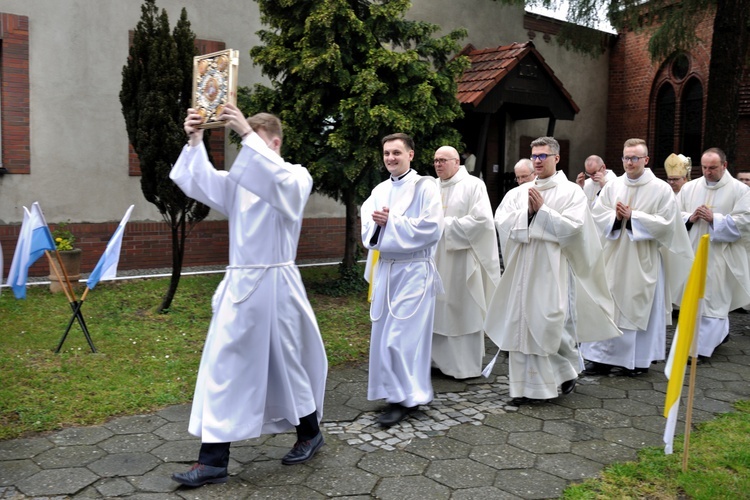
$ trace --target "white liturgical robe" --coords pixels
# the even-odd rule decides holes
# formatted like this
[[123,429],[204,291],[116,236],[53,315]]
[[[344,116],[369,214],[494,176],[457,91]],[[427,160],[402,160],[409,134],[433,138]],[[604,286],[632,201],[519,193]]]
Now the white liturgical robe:
[[[590,207],[593,207],[597,197],[603,187],[598,183],[594,182],[591,178],[585,180],[583,188],[584,193],[588,201]],[[607,183],[617,178],[617,175],[612,171],[606,168],[605,173],[605,179]]]
[[[429,403],[434,398],[430,375],[431,345],[436,294],[443,290],[434,262],[434,251],[443,231],[443,217],[438,190],[433,178],[420,176],[412,170],[398,180],[389,179],[376,186],[361,208],[362,242],[369,251],[370,266],[375,265],[372,300],[370,312],[372,327],[369,364],[368,400],[384,399],[389,403],[398,403],[408,407]],[[372,213],[389,207],[388,222],[381,228],[372,219]],[[372,263],[373,249],[380,252],[377,264]]]
[[[651,362],[665,359],[666,341],[666,325],[671,321],[672,300],[683,287],[693,261],[693,252],[671,188],[667,183],[657,178],[648,167],[638,179],[630,180],[625,174],[606,184],[599,195],[592,211],[602,238],[607,278],[615,304],[615,322],[623,332],[623,337],[581,346],[581,351],[586,359],[629,369],[650,367]],[[616,205],[618,201],[632,209],[631,228],[624,222],[620,228],[616,228]]]
[[729,329],[728,313],[732,310],[750,304],[750,265],[748,261],[750,246],[750,188],[732,177],[726,170],[721,179],[711,185],[702,177],[684,185],[677,198],[685,223],[699,206],[706,205],[713,211],[713,225],[699,218],[689,229],[690,240],[695,251],[701,236],[710,234],[709,258],[698,343],[698,355],[710,357],[715,348],[727,337]]
[[[557,389],[562,383],[575,378],[582,368],[575,342],[607,339],[621,335],[612,320],[613,302],[605,280],[601,246],[583,191],[558,171],[554,176],[518,186],[507,193],[494,215],[505,265],[505,270],[490,304],[485,323],[486,334],[503,350],[509,352],[510,396],[547,400],[558,396]],[[543,197],[544,205],[529,221],[528,200],[530,187],[535,187]]]
[[477,377],[481,375],[484,352],[484,321],[488,304],[500,279],[499,253],[491,206],[484,181],[470,175],[462,165],[450,179],[438,180],[445,223],[443,235],[438,245],[435,260],[445,291],[436,298],[432,356],[433,364],[445,374],[458,378]]
[[279,433],[299,424],[299,418],[315,412],[321,421],[327,371],[327,361],[320,333],[297,268],[294,264],[304,208],[312,188],[312,179],[305,168],[285,162],[256,134],[252,133],[242,141],[242,147],[229,173],[215,170],[209,161],[203,143],[194,148],[186,145],[169,175],[186,194],[227,216],[229,227],[229,266],[212,299],[213,313],[198,372],[188,431],[206,443],[238,441],[269,433]]

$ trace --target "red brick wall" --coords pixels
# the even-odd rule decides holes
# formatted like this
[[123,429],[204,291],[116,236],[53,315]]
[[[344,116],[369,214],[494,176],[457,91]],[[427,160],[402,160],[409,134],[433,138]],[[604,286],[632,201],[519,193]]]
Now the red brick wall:
[[736,153],[736,158],[735,165],[730,165],[734,174],[739,170],[750,171],[750,147],[747,146],[750,144],[750,64],[745,69],[740,94],[740,119],[738,129],[738,147]]
[[29,61],[29,17],[4,13],[0,13],[0,41],[1,47],[0,70],[2,112],[2,164],[11,174],[30,174],[30,136]]
[[[661,84],[668,81],[674,85],[678,103],[681,98],[682,86],[692,77],[700,79],[705,92],[708,81],[708,62],[710,54],[713,23],[713,16],[709,16],[697,25],[696,35],[701,41],[687,55],[690,62],[689,74],[682,80],[674,80],[665,61],[652,62],[648,51],[649,31],[645,30],[638,32],[626,31],[617,36],[610,55],[609,92],[607,114],[607,138],[604,162],[617,173],[623,173],[621,158],[623,144],[627,139],[636,137],[646,139],[650,152],[655,149],[655,134],[656,116],[655,109],[656,93]],[[652,165],[649,166],[663,172],[663,165]],[[679,138],[675,135],[675,149],[679,144]],[[679,112],[675,127],[679,127]],[[705,118],[705,94],[704,95],[704,114]]]
[[737,148],[735,164],[730,166],[734,176],[738,170],[750,171],[750,147],[747,146],[750,144],[750,115],[748,115],[740,118],[738,134],[738,145],[741,146]]
[[[128,223],[124,234],[118,270],[171,267],[171,238],[168,226],[163,222],[136,222]],[[334,263],[342,260],[345,237],[345,218],[316,218],[304,220],[297,257],[298,262],[320,259],[331,259]],[[183,266],[227,265],[229,239],[227,221],[203,221],[196,226],[188,237]],[[72,223],[67,226],[77,238],[76,247],[83,249],[82,272],[89,273],[98,261],[118,223]],[[0,225],[0,238],[4,259],[3,283],[5,283],[17,241],[20,225]],[[44,257],[30,268],[29,276],[47,276],[48,265]],[[55,225],[51,223],[50,228],[54,230]]]

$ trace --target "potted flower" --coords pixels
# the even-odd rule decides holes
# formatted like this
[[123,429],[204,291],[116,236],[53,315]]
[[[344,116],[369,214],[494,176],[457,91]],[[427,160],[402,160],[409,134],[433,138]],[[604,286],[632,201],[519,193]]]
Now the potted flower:
[[68,223],[60,223],[52,233],[56,245],[56,249],[61,252],[66,251],[70,251],[74,249],[75,237],[72,232],[68,228]]
[[[76,239],[70,230],[67,223],[58,223],[52,234],[60,259],[71,283],[75,286],[80,278],[80,274],[82,250],[74,246]],[[64,281],[64,274],[58,262],[56,257],[53,256],[52,262],[57,272],[50,268],[50,273],[48,277],[50,281],[50,291],[54,293],[59,292],[63,290],[58,279],[58,274]]]

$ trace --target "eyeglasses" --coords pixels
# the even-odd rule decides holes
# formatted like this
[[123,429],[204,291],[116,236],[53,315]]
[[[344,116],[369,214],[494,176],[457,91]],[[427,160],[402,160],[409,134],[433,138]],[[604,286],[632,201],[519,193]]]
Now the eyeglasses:
[[442,165],[450,161],[454,160],[458,161],[460,159],[456,158],[435,158],[433,161],[434,164],[438,164]]
[[515,179],[517,181],[521,181],[526,179],[532,176],[532,174],[528,174],[524,175],[516,176]]
[[623,163],[627,163],[629,161],[633,163],[636,163],[642,159],[648,157],[646,156],[630,156],[632,157],[623,156],[622,159]]
[[532,161],[536,161],[537,159],[541,161],[545,161],[548,157],[555,155],[549,154],[544,153],[542,154],[537,154],[539,155],[533,154],[531,155],[531,159]]

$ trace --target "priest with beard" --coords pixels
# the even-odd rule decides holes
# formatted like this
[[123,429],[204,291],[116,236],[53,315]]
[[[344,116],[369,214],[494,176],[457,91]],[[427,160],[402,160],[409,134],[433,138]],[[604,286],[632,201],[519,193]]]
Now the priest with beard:
[[750,188],[733,178],[727,170],[726,154],[720,148],[710,148],[704,152],[701,158],[702,177],[686,183],[678,195],[677,199],[694,251],[703,235],[710,234],[710,248],[704,300],[701,314],[698,341],[698,361],[710,357],[716,347],[728,339],[729,331],[728,312],[750,304],[750,266],[748,259],[750,244]]

